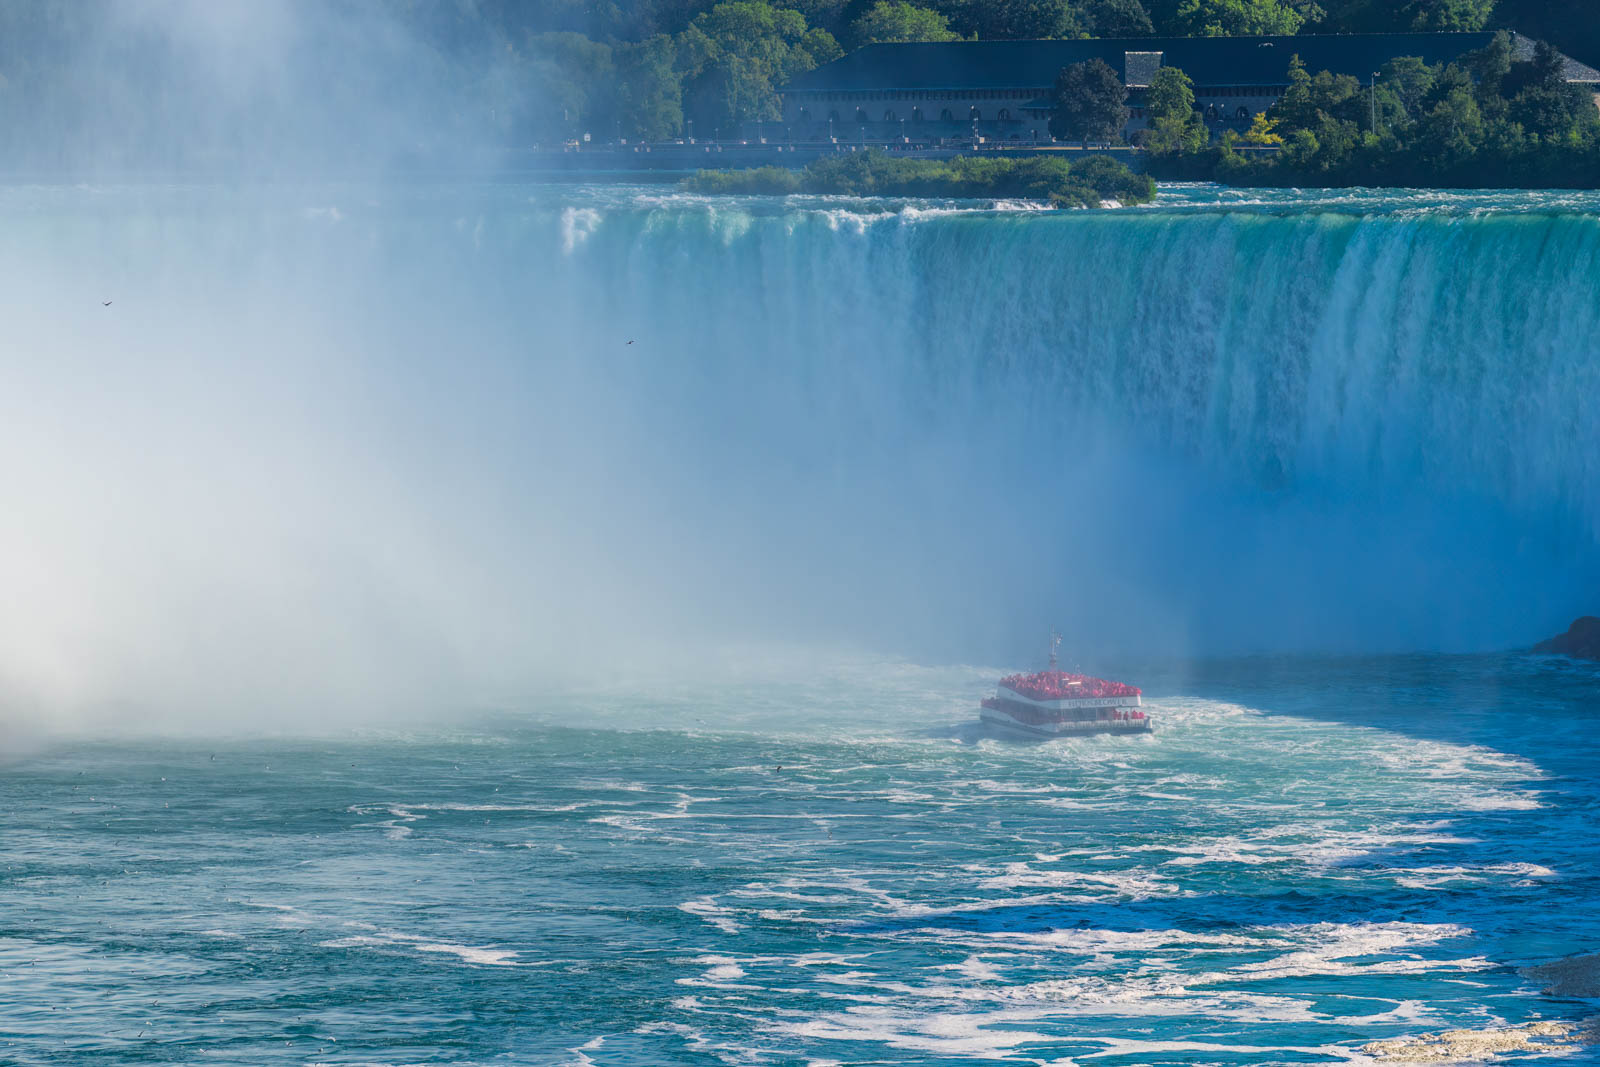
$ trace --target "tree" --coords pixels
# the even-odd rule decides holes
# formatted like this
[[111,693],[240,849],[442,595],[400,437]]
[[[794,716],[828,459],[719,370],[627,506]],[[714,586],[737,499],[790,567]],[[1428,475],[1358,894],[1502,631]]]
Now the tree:
[[1495,0],[1411,0],[1400,8],[1400,17],[1408,28],[1420,31],[1478,31],[1485,27],[1494,13],[1496,4]]
[[1150,121],[1150,127],[1144,143],[1147,149],[1155,153],[1169,154],[1200,151],[1209,139],[1203,120],[1194,108],[1195,100],[1192,81],[1180,68],[1163,66],[1154,76],[1146,96],[1146,106]]
[[1548,44],[1539,41],[1530,62],[1514,64],[1504,83],[1503,91],[1511,95],[1508,116],[1531,132],[1546,138],[1561,136],[1581,126],[1593,126],[1598,118],[1590,92],[1566,81],[1564,58]]
[[1470,73],[1475,84],[1475,95],[1481,107],[1489,100],[1502,98],[1506,79],[1511,74],[1514,58],[1510,36],[1505,31],[1496,33],[1490,44],[1484,48],[1461,57],[1461,62]]
[[851,24],[847,32],[847,40],[851,48],[858,48],[868,44],[903,42],[936,42],[960,40],[960,35],[950,30],[948,17],[936,11],[914,6],[904,0],[879,0]]
[[1146,95],[1146,109],[1152,118],[1175,117],[1186,117],[1195,111],[1195,99],[1192,80],[1179,67],[1163,66],[1156,73],[1152,79]]
[[1284,138],[1276,132],[1279,123],[1275,120],[1269,119],[1266,113],[1257,113],[1254,117],[1251,125],[1241,139],[1242,143],[1254,146],[1281,146],[1284,142]]
[[1069,0],[978,0],[966,6],[962,19],[966,29],[984,40],[1081,38],[1088,36],[1089,28],[1086,16]]
[[1121,80],[1112,68],[1101,59],[1096,58],[1063,68],[1057,78],[1054,90],[1054,108],[1049,123],[1050,133],[1057,138],[1077,140],[1086,145],[1089,141],[1108,142],[1117,140],[1129,117],[1126,101],[1127,91]]
[[1496,20],[1531,38],[1550,41],[1564,52],[1591,65],[1600,64],[1600,5],[1562,0],[1503,0],[1497,9]]
[[1228,36],[1291,35],[1297,33],[1306,20],[1306,16],[1281,0],[1181,0],[1175,19],[1180,33],[1197,36]]
[[1299,171],[1312,170],[1320,148],[1317,138],[1310,130],[1301,129],[1293,132],[1284,144],[1282,151],[1282,163]]
[[1457,86],[1419,121],[1413,150],[1425,165],[1435,171],[1447,171],[1460,165],[1473,155],[1477,142],[1482,138],[1484,130],[1480,111],[1469,88]]
[[843,54],[837,42],[828,32],[808,27],[800,12],[776,8],[762,0],[729,0],[699,14],[677,38],[678,64],[685,86],[685,109],[706,132],[733,132],[742,122],[778,119],[777,89],[791,78]]
[[618,75],[618,116],[624,135],[649,140],[663,140],[677,135],[683,127],[682,80],[675,66],[677,51],[671,39],[661,34],[640,43],[619,45],[614,51]]
[[1363,141],[1362,130],[1369,121],[1371,101],[1368,93],[1354,77],[1321,71],[1314,76],[1309,75],[1297,54],[1291,59],[1288,90],[1269,111],[1269,117],[1281,125],[1286,142],[1284,151],[1293,168],[1321,172],[1338,168],[1347,163]]
[[1089,19],[1093,35],[1099,37],[1128,37],[1149,36],[1154,32],[1151,17],[1139,0],[1089,0],[1084,9]]
[[612,48],[573,32],[554,32],[530,36],[524,51],[526,57],[525,118],[529,134],[537,141],[559,140],[586,132],[608,133],[613,121],[614,66]]
[[[1329,31],[1350,32],[1443,31],[1478,31],[1488,25],[1496,6],[1495,0],[1365,0],[1335,0],[1321,28]],[[1510,0],[1510,6],[1519,0]]]
[[1368,98],[1360,82],[1351,75],[1335,75],[1323,70],[1314,76],[1308,74],[1300,57],[1292,56],[1289,71],[1289,87],[1271,109],[1272,117],[1281,121],[1286,129],[1316,129],[1325,117],[1360,123],[1367,114]]
[[1391,95],[1398,109],[1398,117],[1408,122],[1413,121],[1420,116],[1424,102],[1431,93],[1437,77],[1437,70],[1416,57],[1399,57],[1385,64],[1380,73],[1380,86]]

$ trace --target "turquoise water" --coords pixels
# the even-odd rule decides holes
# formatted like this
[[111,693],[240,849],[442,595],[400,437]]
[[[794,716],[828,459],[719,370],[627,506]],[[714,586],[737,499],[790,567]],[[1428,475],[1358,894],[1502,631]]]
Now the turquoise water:
[[1543,996],[1517,965],[1596,946],[1600,933],[1593,832],[1594,671],[1556,660],[1409,656],[1363,660],[1254,660],[1153,677],[1154,736],[1018,745],[981,737],[968,724],[994,672],[859,662],[824,677],[674,686],[672,697],[620,689],[570,696],[519,716],[458,727],[309,740],[91,742],[55,747],[8,766],[0,783],[6,830],[0,862],[0,1055],[16,1063],[432,1064],[437,1063],[1365,1063],[1357,1048],[1374,1038],[1590,1016],[1591,1003]]
[[[1591,1003],[1542,992],[1527,965],[1600,948],[1593,837],[1595,669],[1515,652],[1594,608],[1600,577],[1600,200],[1594,194],[1166,191],[1155,208],[1065,214],[972,203],[699,198],[656,186],[12,186],[1,190],[0,589],[0,1061],[24,1064],[1102,1064],[1367,1062],[1372,1040],[1590,1018]],[[976,732],[976,705],[1003,673],[1039,667],[1050,626],[1064,631],[1067,665],[1145,686],[1154,735],[1015,745]],[[1596,1062],[1591,1047],[1564,1043],[1535,1054]]]

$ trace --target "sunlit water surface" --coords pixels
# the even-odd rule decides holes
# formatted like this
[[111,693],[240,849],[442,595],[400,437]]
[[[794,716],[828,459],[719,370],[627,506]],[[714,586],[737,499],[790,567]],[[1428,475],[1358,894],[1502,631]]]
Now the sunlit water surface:
[[[1543,995],[1518,966],[1600,946],[1592,669],[1535,657],[1411,657],[1362,660],[1259,659],[1171,671],[1143,667],[1156,733],[1020,745],[976,733],[973,708],[997,670],[848,662],[814,675],[666,685],[621,681],[465,727],[297,739],[70,742],[21,758],[0,773],[0,1058],[17,1063],[399,1064],[1264,1063],[1363,1062],[1362,1044],[1395,1035],[1589,1017],[1591,1004]],[[1581,1046],[1567,1062],[1600,1062]]]
[[[0,515],[0,725],[57,706],[88,709],[76,733],[12,753],[0,770],[0,1062],[26,1064],[1237,1064],[1360,1062],[1375,1039],[1590,1017],[1592,1005],[1543,993],[1525,965],[1600,947],[1594,816],[1595,669],[1531,656],[1215,659],[1247,649],[1512,649],[1595,607],[1600,488],[1600,201],[1592,194],[1166,190],[1155,208],[1045,215],[1023,205],[690,197],[667,185],[0,189],[4,513]],[[1147,687],[1155,734],[1024,746],[975,733],[976,703],[1055,624],[1086,668]],[[744,667],[628,673],[595,687],[618,645],[663,636],[903,650],[898,657],[739,658]],[[341,715],[364,700],[421,727],[352,733]],[[1588,1045],[1544,1053],[1600,1063]]]

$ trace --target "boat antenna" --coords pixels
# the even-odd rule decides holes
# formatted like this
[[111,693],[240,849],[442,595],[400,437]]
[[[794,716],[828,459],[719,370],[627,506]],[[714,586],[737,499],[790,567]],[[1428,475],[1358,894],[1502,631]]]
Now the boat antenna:
[[1049,669],[1053,671],[1057,668],[1058,660],[1057,652],[1062,639],[1061,635],[1052,627],[1050,641]]

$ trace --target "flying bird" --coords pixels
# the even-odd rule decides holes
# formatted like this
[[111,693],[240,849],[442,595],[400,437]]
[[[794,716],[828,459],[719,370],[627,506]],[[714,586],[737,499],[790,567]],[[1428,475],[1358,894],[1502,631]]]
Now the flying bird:
[[634,342],[633,340],[629,340],[626,343],[631,346]]
[[111,306],[112,302],[113,301],[108,301],[110,300],[102,302],[102,306],[107,307]]

